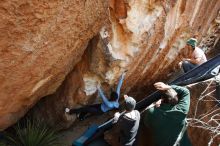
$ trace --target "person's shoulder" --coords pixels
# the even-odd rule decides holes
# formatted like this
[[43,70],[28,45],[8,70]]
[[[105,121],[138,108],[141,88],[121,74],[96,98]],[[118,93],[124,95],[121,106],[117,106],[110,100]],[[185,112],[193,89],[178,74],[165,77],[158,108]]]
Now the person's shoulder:
[[177,85],[170,85],[172,89],[173,88],[177,88],[179,86]]
[[139,115],[140,115],[140,112],[138,110],[134,110],[135,113]]
[[200,53],[204,53],[204,50],[203,52],[202,48],[197,47],[196,46],[195,51]]
[[201,50],[203,49],[199,47],[195,47],[195,49]]
[[181,93],[184,92],[185,94],[189,94],[190,93],[189,89],[184,86],[172,85],[171,86],[177,93]]
[[183,89],[188,90],[188,88],[184,86],[175,85],[171,85],[170,84],[171,88],[176,89]]

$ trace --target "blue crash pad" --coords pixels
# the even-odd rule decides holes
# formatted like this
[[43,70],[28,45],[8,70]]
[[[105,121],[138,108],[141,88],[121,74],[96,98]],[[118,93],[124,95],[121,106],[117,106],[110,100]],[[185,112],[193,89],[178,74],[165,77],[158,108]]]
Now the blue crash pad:
[[94,124],[90,126],[85,132],[85,133],[76,140],[73,142],[72,146],[83,146],[86,141],[94,135],[94,132],[95,134],[98,128],[98,125]]

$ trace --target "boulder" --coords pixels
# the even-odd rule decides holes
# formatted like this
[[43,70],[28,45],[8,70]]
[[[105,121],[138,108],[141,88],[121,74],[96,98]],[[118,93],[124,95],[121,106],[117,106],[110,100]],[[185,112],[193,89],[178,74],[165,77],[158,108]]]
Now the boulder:
[[[64,114],[64,108],[67,107],[75,108],[100,101],[97,92],[96,86],[99,82],[102,86],[107,96],[111,88],[116,87],[119,77],[123,71],[128,70],[122,89],[122,94],[127,93],[139,99],[152,91],[152,84],[157,81],[166,81],[175,75],[175,72],[179,71],[177,64],[182,58],[186,57],[192,53],[184,49],[187,39],[191,37],[196,37],[200,42],[209,31],[217,27],[210,27],[216,20],[220,6],[220,0],[202,0],[198,1],[194,0],[165,1],[157,0],[132,1],[118,0],[103,1],[99,0],[49,1],[24,0],[6,1],[4,0],[0,2],[0,12],[1,18],[0,29],[1,33],[0,50],[0,91],[0,129],[2,130],[13,124],[27,113],[32,107],[30,114],[37,118],[45,119],[52,126],[60,126],[60,128],[66,128],[72,124],[75,120],[74,116],[70,117]],[[215,37],[216,42],[219,37]]]

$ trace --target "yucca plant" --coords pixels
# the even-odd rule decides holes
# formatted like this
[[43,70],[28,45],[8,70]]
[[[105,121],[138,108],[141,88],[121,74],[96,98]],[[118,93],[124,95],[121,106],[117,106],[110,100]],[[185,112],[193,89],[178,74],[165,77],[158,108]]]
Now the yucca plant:
[[4,142],[2,141],[0,141],[0,146],[6,146]]
[[58,141],[58,136],[57,131],[47,127],[47,126],[38,121],[33,121],[27,120],[23,126],[19,123],[16,125],[14,129],[15,133],[13,132],[15,134],[11,134],[7,133],[5,137],[5,139],[8,145],[11,146],[60,146],[60,144]]

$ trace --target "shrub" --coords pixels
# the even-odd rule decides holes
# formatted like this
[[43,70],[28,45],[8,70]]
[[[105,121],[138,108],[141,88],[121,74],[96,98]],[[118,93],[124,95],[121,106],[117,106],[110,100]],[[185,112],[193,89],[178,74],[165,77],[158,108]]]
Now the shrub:
[[14,128],[14,131],[12,135],[12,132],[8,133],[5,135],[5,139],[6,143],[10,146],[59,146],[60,144],[58,141],[58,136],[57,131],[48,127],[41,122],[39,121],[33,121],[27,120],[24,124],[25,125],[21,126],[22,124],[18,123]]
[[6,146],[4,142],[2,141],[0,141],[0,146]]

